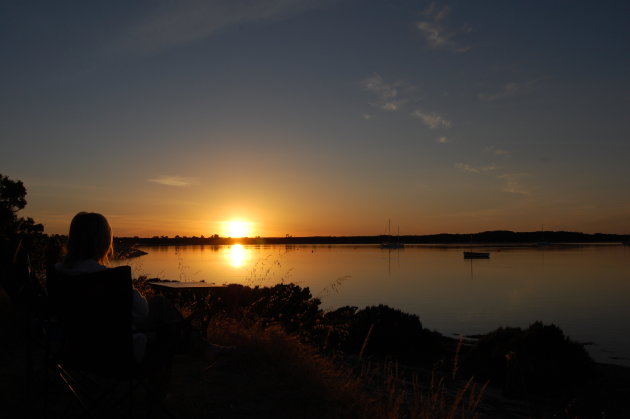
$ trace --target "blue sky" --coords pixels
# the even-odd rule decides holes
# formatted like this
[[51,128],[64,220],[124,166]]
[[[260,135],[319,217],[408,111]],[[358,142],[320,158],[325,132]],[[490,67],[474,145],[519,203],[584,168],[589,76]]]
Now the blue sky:
[[630,233],[629,104],[630,44],[627,2],[547,1],[430,2],[410,1],[266,1],[4,2],[0,6],[0,112],[0,173],[24,181],[29,193],[26,214],[45,224],[47,232],[64,233],[73,214],[81,210],[103,212],[119,235],[221,234],[224,222],[235,218],[250,222],[252,235],[381,234],[390,218],[406,235],[503,229],[527,231],[544,229]]

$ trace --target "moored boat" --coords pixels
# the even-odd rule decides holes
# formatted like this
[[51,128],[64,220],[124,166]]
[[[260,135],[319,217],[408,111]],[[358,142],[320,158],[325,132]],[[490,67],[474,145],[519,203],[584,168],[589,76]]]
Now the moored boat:
[[396,242],[385,242],[381,243],[381,248],[394,249],[403,248],[405,247],[404,243]]
[[489,259],[491,253],[487,252],[481,252],[465,251],[464,254],[464,258],[467,259]]
[[386,236],[387,240],[383,241],[380,246],[381,248],[390,249],[398,249],[403,248],[405,247],[404,243],[403,243],[399,241],[400,236],[399,227],[398,230],[398,234],[395,241],[393,239],[392,241],[391,228],[391,222],[392,221],[388,220],[388,230]]

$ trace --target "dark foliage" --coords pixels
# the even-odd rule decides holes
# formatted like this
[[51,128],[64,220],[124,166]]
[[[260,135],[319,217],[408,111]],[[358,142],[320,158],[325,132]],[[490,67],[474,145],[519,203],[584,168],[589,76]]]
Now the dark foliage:
[[554,325],[545,325],[537,321],[527,329],[513,328],[500,328],[480,339],[464,360],[463,366],[465,370],[481,379],[489,379],[496,385],[501,385],[507,394],[515,396],[537,395],[542,396],[556,396],[573,393],[581,386],[586,385],[595,378],[595,364],[582,345],[571,340],[564,335],[561,329]]
[[[320,300],[312,296],[309,289],[293,284],[278,284],[271,287],[250,287],[239,285],[231,285],[215,293],[211,299],[205,299],[194,293],[178,293],[178,305],[196,313],[202,325],[207,323],[210,318],[217,315],[241,319],[251,319],[263,326],[280,325],[286,332],[295,335],[329,353],[341,352],[352,355],[358,355],[366,341],[364,356],[379,359],[389,359],[413,365],[425,365],[430,366],[445,355],[443,344],[446,339],[438,333],[424,329],[418,317],[384,305],[370,307],[357,311],[356,307],[345,306],[330,312],[325,312],[320,309]],[[143,288],[138,283],[136,287]]]
[[288,333],[294,333],[303,331],[306,337],[310,337],[317,324],[321,321],[322,312],[319,308],[320,300],[316,298],[313,298],[308,287],[302,288],[294,284],[280,284],[267,288],[256,288],[260,296],[250,307],[251,312],[256,314],[266,321],[280,323]]
[[430,331],[424,328],[418,316],[411,314],[383,305],[365,307],[350,318],[347,338],[342,343],[343,352],[359,354],[363,347],[363,356],[374,356],[378,358],[389,358],[413,365],[431,363],[440,359],[444,352],[442,346],[443,338],[439,333]]
[[321,348],[326,351],[333,352],[341,351],[345,343],[348,339],[349,333],[357,308],[353,306],[344,306],[332,311],[324,313],[322,322],[318,330],[318,340],[321,344]]
[[0,173],[0,284],[16,303],[25,298],[24,294],[31,272],[43,272],[44,268],[43,263],[46,244],[46,238],[43,233],[43,226],[37,223],[31,218],[18,217],[17,213],[26,206],[26,189],[21,181],[14,181]]

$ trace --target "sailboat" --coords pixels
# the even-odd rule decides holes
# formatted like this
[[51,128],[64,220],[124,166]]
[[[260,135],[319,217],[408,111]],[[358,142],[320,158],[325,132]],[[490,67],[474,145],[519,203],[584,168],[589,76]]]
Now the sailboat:
[[542,241],[536,243],[536,246],[540,247],[544,247],[550,245],[550,242],[544,240],[544,235],[545,231],[544,230],[544,225],[545,224],[541,225],[541,235]]
[[399,230],[398,232],[398,236],[396,237],[396,241],[392,241],[391,230],[391,220],[388,220],[388,233],[386,237],[388,239],[381,243],[381,248],[394,249],[398,249],[403,248],[406,246],[404,244],[399,241]]
[[478,252],[472,251],[472,234],[470,237],[471,244],[470,251],[464,251],[463,253],[464,259],[489,259],[490,257],[490,253],[488,252]]

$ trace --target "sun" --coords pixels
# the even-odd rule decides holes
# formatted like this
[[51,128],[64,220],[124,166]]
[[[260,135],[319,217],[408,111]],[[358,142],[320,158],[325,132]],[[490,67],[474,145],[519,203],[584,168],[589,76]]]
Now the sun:
[[229,237],[234,238],[238,238],[249,237],[251,233],[251,223],[243,220],[232,220],[225,222],[225,228],[224,226],[225,234]]

